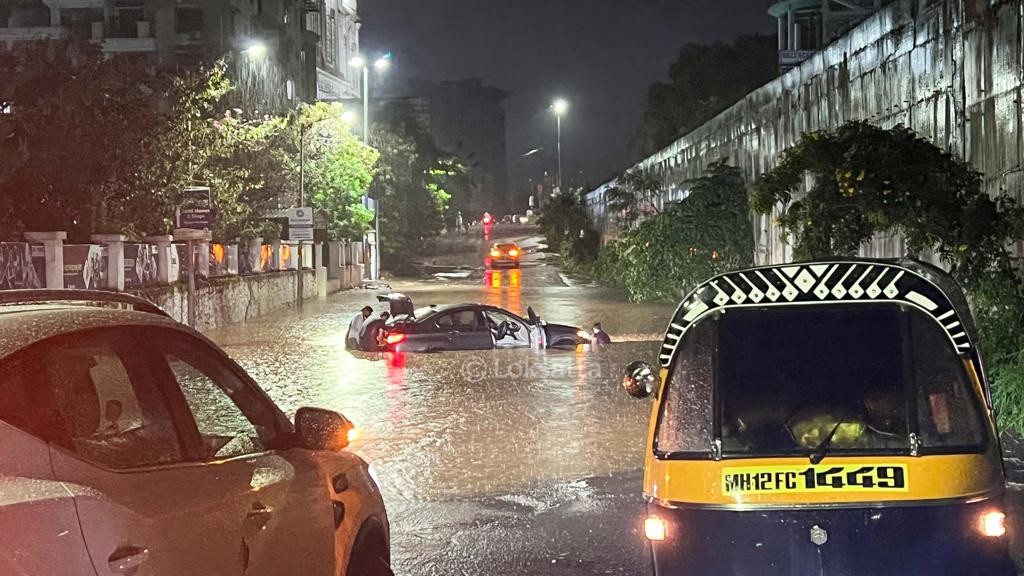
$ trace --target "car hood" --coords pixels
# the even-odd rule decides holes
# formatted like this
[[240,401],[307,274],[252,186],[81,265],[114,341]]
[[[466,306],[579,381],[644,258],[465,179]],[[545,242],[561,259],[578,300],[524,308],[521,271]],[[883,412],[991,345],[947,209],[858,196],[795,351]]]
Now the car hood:
[[390,309],[390,313],[392,317],[407,316],[412,316],[414,309],[412,299],[405,295],[400,293],[392,293],[385,295],[378,295],[377,299],[381,302],[388,302]]

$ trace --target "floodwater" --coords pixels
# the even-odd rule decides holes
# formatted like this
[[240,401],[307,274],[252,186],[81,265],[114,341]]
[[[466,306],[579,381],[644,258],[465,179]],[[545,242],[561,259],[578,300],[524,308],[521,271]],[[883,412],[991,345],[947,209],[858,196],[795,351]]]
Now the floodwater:
[[[650,403],[629,398],[619,386],[623,367],[636,358],[654,363],[663,330],[673,309],[673,304],[632,304],[620,292],[572,282],[536,253],[528,255],[523,269],[486,274],[476,270],[467,277],[396,283],[391,287],[410,296],[416,305],[482,301],[524,315],[529,305],[546,320],[589,328],[600,320],[616,343],[602,350],[509,350],[423,354],[355,353],[344,350],[344,339],[350,320],[364,304],[381,309],[375,297],[389,290],[355,290],[304,306],[209,334],[252,375],[289,415],[304,405],[338,410],[358,425],[362,435],[350,448],[371,463],[381,485],[393,529],[393,561],[397,574],[630,574],[645,569],[646,553],[637,529],[641,520],[640,471]],[[527,252],[536,252],[533,241],[525,240]]]

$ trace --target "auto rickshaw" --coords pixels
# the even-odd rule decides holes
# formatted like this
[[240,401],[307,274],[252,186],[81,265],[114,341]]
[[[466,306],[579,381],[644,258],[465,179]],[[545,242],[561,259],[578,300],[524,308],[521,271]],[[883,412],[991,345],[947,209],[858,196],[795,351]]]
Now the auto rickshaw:
[[660,372],[642,361],[629,365],[622,384],[634,398],[654,397],[644,465],[645,534],[651,545],[656,575],[1007,575],[1017,573],[1008,552],[1002,459],[990,394],[972,317],[961,290],[946,273],[930,265],[910,260],[836,260],[760,267],[718,275],[699,286],[677,307],[660,352]]

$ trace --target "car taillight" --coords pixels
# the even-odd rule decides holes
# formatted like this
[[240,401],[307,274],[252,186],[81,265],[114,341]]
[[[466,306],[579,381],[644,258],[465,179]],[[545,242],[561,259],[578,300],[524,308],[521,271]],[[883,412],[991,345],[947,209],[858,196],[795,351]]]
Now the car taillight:
[[388,345],[394,345],[398,344],[402,342],[406,339],[406,334],[402,333],[394,333],[387,335],[386,340]]
[[501,254],[500,250],[494,249],[493,248],[490,252],[491,257],[499,257],[502,255]]
[[510,257],[517,257],[519,254],[519,250],[515,249],[511,249],[508,253]]

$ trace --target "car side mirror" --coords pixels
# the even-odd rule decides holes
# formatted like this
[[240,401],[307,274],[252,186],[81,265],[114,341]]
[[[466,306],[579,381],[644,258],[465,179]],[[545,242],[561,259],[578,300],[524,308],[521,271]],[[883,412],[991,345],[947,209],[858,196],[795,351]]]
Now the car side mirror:
[[337,412],[319,408],[302,407],[298,410],[295,417],[295,430],[301,446],[307,449],[337,452],[342,450],[349,445],[349,435],[355,428],[352,422]]
[[640,399],[646,398],[653,394],[657,387],[659,377],[656,371],[648,363],[641,361],[635,361],[627,366],[622,381],[622,386],[630,396]]

